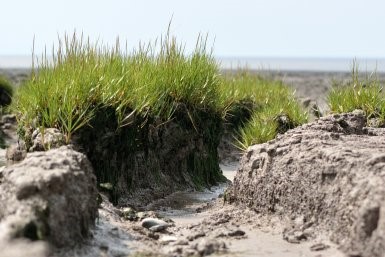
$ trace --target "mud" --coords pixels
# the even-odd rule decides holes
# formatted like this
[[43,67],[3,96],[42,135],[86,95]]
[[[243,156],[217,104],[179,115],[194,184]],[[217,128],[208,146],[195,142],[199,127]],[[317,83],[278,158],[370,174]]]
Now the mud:
[[[85,245],[74,249],[63,249],[55,254],[62,257],[77,256],[125,256],[129,253],[133,256],[226,256],[230,257],[243,256],[267,256],[271,257],[286,256],[290,257],[307,256],[331,256],[340,257],[344,255],[324,235],[320,234],[294,244],[288,242],[283,239],[283,233],[286,223],[278,217],[266,217],[246,208],[241,208],[230,205],[224,203],[223,192],[229,184],[223,184],[202,192],[184,192],[176,193],[149,205],[145,209],[132,211],[131,221],[124,218],[123,209],[114,207],[105,197],[99,212],[99,220],[96,228],[93,232],[94,238]],[[170,226],[163,231],[153,232],[141,226],[141,220],[146,217],[153,217],[167,222]],[[236,174],[237,162],[221,166],[229,180]],[[311,249],[321,249],[316,251]]]
[[269,216],[276,215],[293,223],[285,231],[284,236],[287,241],[296,242],[316,231],[323,231],[330,236],[333,241],[341,245],[343,250],[352,256],[365,256],[369,257],[382,256],[385,251],[385,242],[384,238],[385,230],[383,214],[385,200],[384,185],[384,151],[385,147],[384,128],[368,128],[362,111],[357,110],[352,113],[329,116],[294,129],[266,143],[250,147],[242,158],[240,168],[228,193],[229,202],[236,204],[243,204],[251,208],[258,213]]

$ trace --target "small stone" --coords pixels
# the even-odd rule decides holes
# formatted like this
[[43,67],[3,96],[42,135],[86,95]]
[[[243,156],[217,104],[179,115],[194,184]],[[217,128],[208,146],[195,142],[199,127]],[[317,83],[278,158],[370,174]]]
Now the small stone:
[[58,129],[54,128],[45,128],[43,129],[36,129],[32,134],[32,145],[29,149],[30,152],[39,151],[46,151],[50,149],[57,148],[61,146],[65,145],[65,137]]
[[244,236],[245,234],[245,232],[239,229],[235,230],[228,232],[228,236],[232,237],[239,236]]
[[284,239],[288,242],[294,244],[298,244],[301,242],[293,235],[289,235],[291,236],[288,236]]
[[365,116],[365,112],[363,110],[359,109],[355,109],[352,113],[354,115],[364,117]]
[[307,238],[302,231],[295,231],[294,233],[294,237],[299,240],[306,240]]
[[122,209],[121,213],[124,219],[132,221],[136,219],[137,217],[135,211],[130,207],[126,207]]
[[305,230],[304,228],[303,234],[306,238],[310,238],[314,236],[314,229],[312,228],[306,228]]
[[141,223],[142,227],[144,227],[148,229],[150,229],[152,227],[161,225],[165,226],[169,226],[167,225],[169,224],[164,221],[159,219],[153,218],[147,218],[143,219]]
[[318,243],[313,245],[310,248],[311,251],[321,251],[329,248],[331,247],[323,243]]
[[141,220],[147,217],[146,213],[144,212],[137,212],[136,215],[139,220]]

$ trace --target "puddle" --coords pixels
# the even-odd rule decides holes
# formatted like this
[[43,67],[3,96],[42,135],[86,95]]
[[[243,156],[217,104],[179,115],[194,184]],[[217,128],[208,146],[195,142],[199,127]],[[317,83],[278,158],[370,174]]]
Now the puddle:
[[[209,203],[216,200],[219,196],[223,194],[226,189],[229,185],[229,183],[220,183],[218,186],[214,186],[209,189],[203,191],[181,192],[177,192],[170,195],[163,199],[157,201],[146,207],[151,210],[157,210],[158,213],[163,216],[174,220],[175,222],[189,220],[190,222],[199,221],[193,218],[197,216],[197,212],[200,212],[199,208],[202,208],[202,204]],[[238,163],[231,163],[229,164],[221,164],[220,166],[222,170],[224,175],[228,180],[232,181],[236,173]],[[200,215],[199,219],[202,219],[202,215]]]
[[223,174],[226,178],[232,182],[233,181],[237,170],[239,166],[239,162],[234,162],[232,163],[224,164],[220,164],[220,168],[222,169],[223,173]]

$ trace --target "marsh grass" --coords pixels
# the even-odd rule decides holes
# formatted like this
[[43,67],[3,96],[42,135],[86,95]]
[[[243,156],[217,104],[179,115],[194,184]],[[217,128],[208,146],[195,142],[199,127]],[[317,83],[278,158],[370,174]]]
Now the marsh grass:
[[[236,145],[241,149],[247,149],[250,145],[262,143],[272,139],[279,133],[282,133],[289,129],[307,122],[307,114],[298,103],[294,96],[294,92],[281,81],[268,79],[256,74],[245,71],[239,71],[234,75],[230,75],[224,78],[220,87],[220,102],[227,115],[227,119],[234,119],[230,116],[239,114],[233,109],[239,107],[238,103],[245,103],[249,112],[249,119],[243,120],[241,125],[237,126],[236,137]],[[280,117],[287,119],[287,126],[283,127],[280,123]]]
[[340,113],[350,112],[356,109],[360,109],[363,110],[368,119],[373,118],[379,118],[381,124],[385,124],[385,97],[382,86],[379,82],[378,78],[375,72],[364,76],[360,76],[358,64],[354,63],[353,66],[350,81],[345,83],[336,81],[333,82],[333,87],[328,96],[328,101],[331,112]]
[[59,40],[58,48],[53,54],[54,58],[51,63],[44,55],[38,65],[38,70],[34,71],[31,79],[19,90],[14,107],[21,114],[20,119],[23,127],[56,127],[65,133],[68,143],[73,133],[88,124],[98,109],[110,107],[114,109],[118,118],[119,127],[129,125],[134,112],[145,116],[148,115],[161,117],[165,121],[171,119],[179,103],[183,102],[198,109],[214,112],[218,111],[217,98],[219,81],[217,77],[218,72],[216,63],[210,53],[206,52],[206,38],[198,37],[195,50],[189,55],[185,55],[183,47],[177,44],[176,39],[167,35],[159,41],[140,46],[129,54],[127,50],[122,50],[118,40],[113,48],[90,43],[81,36],[75,34],[71,37],[65,36],[63,40]]
[[252,144],[261,143],[273,138],[281,130],[276,117],[285,116],[290,120],[290,128],[306,122],[306,114],[300,107],[294,97],[294,93],[280,81],[269,80],[257,75],[244,71],[231,75],[220,76],[218,66],[210,51],[207,51],[206,38],[198,37],[195,48],[192,53],[186,54],[182,45],[168,34],[155,42],[142,45],[130,52],[126,48],[122,49],[118,40],[115,46],[111,47],[91,43],[88,39],[75,34],[61,38],[50,62],[44,54],[33,71],[32,77],[18,92],[13,107],[16,111],[22,128],[20,132],[25,135],[37,128],[48,127],[58,128],[65,134],[67,144],[71,141],[72,135],[82,128],[90,125],[96,113],[104,109],[114,110],[119,129],[131,125],[136,117],[140,116],[144,123],[151,117],[159,118],[165,123],[175,118],[175,111],[184,105],[190,122],[198,133],[205,133],[197,130],[205,124],[197,124],[202,113],[210,113],[215,117],[219,115],[229,122],[233,123],[236,130],[238,147],[245,149]]

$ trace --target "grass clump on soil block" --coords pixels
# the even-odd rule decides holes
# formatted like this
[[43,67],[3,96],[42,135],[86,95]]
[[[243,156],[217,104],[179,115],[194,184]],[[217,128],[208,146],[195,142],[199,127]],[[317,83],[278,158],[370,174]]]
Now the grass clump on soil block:
[[363,110],[368,119],[375,118],[379,120],[379,125],[385,125],[385,97],[382,86],[379,81],[375,73],[368,75],[361,79],[357,63],[356,65],[354,63],[351,75],[351,80],[345,83],[334,81],[333,87],[328,96],[328,101],[331,112],[338,113],[344,113],[354,111],[355,109],[359,109]]
[[21,136],[29,143],[33,132],[37,129],[44,132],[44,128],[57,128],[65,135],[66,143],[74,143],[84,151],[93,164],[99,185],[106,185],[117,200],[122,191],[147,188],[156,191],[157,185],[164,184],[172,190],[179,189],[174,186],[180,184],[192,184],[199,187],[212,185],[224,178],[219,170],[217,149],[222,133],[224,116],[239,134],[239,147],[246,148],[252,144],[265,142],[277,134],[304,122],[306,118],[294,98],[293,94],[282,82],[269,80],[244,72],[231,76],[220,76],[217,64],[210,52],[206,51],[206,39],[199,37],[194,51],[187,55],[174,38],[168,35],[156,42],[141,46],[131,52],[120,48],[119,42],[112,48],[92,44],[83,38],[75,35],[61,39],[51,62],[44,55],[37,70],[33,70],[31,77],[18,91],[13,106],[18,116]]
[[[218,68],[214,59],[206,49],[206,39],[199,37],[194,51],[188,55],[184,53],[183,47],[177,44],[176,39],[167,35],[159,41],[141,46],[129,53],[121,49],[118,42],[111,48],[91,43],[74,35],[61,40],[51,62],[44,55],[36,71],[32,71],[32,78],[20,88],[13,106],[18,115],[21,134],[28,142],[34,129],[49,128],[57,128],[66,136],[66,143],[72,142],[81,146],[93,164],[99,184],[110,183],[115,190],[123,179],[127,187],[153,188],[167,179],[161,173],[171,173],[186,172],[178,176],[184,178],[188,172],[196,186],[207,186],[223,179],[219,169],[216,149],[221,135],[221,110],[218,104],[218,89],[220,81],[218,77]],[[147,180],[147,184],[139,184],[139,180]]]
[[225,78],[221,86],[221,103],[227,111],[227,119],[236,124],[237,131],[238,135],[236,139],[238,148],[245,149],[251,145],[256,144],[263,143],[274,138],[279,133],[283,133],[290,129],[307,122],[307,114],[301,107],[294,96],[294,92],[281,81],[266,79],[256,74],[252,74],[248,72],[239,72]]
[[71,38],[65,37],[64,41],[59,41],[59,47],[51,64],[45,57],[41,62],[37,71],[19,92],[15,106],[18,111],[23,114],[22,121],[27,128],[34,123],[36,127],[55,127],[63,131],[70,143],[71,136],[75,131],[88,124],[98,110],[109,107],[115,110],[119,128],[128,125],[134,112],[147,116],[157,116],[166,121],[171,119],[180,102],[190,106],[210,112],[215,112],[218,81],[217,76],[217,67],[212,57],[206,53],[205,41],[199,38],[194,52],[188,56],[184,55],[182,47],[178,46],[175,39],[168,36],[158,44],[157,43],[141,46],[130,54],[123,53],[118,42],[114,48],[109,49],[105,47],[94,45],[75,35]]

